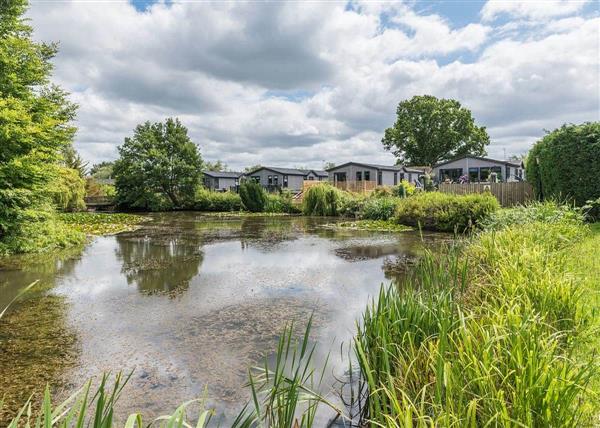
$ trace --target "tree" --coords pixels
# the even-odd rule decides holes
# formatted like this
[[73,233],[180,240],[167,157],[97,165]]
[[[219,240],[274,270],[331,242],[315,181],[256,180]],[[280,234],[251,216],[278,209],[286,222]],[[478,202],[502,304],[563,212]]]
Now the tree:
[[123,207],[139,209],[159,210],[183,208],[192,202],[195,191],[200,179],[203,163],[198,148],[188,137],[186,128],[176,119],[169,118],[163,123],[153,123],[147,122],[136,127],[133,137],[125,139],[124,144],[118,148],[120,157],[115,163],[114,168],[115,185],[117,192],[117,203]]
[[56,178],[56,169],[51,167],[59,163],[61,149],[71,143],[76,129],[71,123],[75,116],[77,106],[67,100],[67,93],[49,82],[52,67],[51,60],[57,52],[56,44],[39,43],[32,40],[32,29],[23,17],[27,7],[26,0],[0,1],[0,202],[0,253],[32,251],[52,246],[64,245],[75,238],[74,234],[59,230],[54,218],[49,183]]
[[323,165],[323,170],[327,170],[335,167],[337,165],[333,162],[325,162]]
[[99,163],[92,166],[90,170],[90,174],[93,178],[100,179],[109,179],[113,177],[113,172],[114,162],[104,161]]
[[565,125],[549,133],[536,143],[529,152],[526,162],[526,178],[533,185],[538,198],[548,198],[572,202],[580,206],[584,205],[587,201],[600,198],[600,122],[590,122],[578,125]]
[[386,129],[382,142],[385,148],[390,151],[403,163],[432,166],[442,160],[447,160],[465,155],[481,156],[486,154],[485,146],[489,144],[489,137],[484,127],[479,127],[475,125],[471,112],[454,99],[439,99],[433,96],[424,95],[400,102],[397,108],[397,119],[393,127]]
[[61,148],[62,162],[64,167],[76,170],[81,178],[86,176],[89,163],[84,160],[75,149],[72,144],[67,144]]
[[244,168],[244,173],[250,173],[255,171],[263,167],[261,166],[263,165],[258,164]]
[[227,170],[227,165],[218,159],[217,161],[212,163],[210,162],[205,162],[204,170],[208,171],[212,171],[219,172]]

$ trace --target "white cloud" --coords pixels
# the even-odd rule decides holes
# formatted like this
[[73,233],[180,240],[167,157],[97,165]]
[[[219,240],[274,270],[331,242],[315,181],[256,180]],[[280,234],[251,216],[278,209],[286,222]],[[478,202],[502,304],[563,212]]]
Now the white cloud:
[[[420,15],[403,3],[354,2],[349,5],[323,2],[242,3],[216,2],[157,4],[142,14],[126,3],[33,3],[30,12],[37,39],[60,41],[61,50],[55,61],[55,80],[72,93],[79,105],[77,145],[83,156],[95,162],[116,157],[116,148],[138,123],[178,115],[209,160],[221,159],[236,169],[255,163],[320,167],[323,161],[341,162],[356,158],[373,162],[394,162],[379,142],[385,128],[393,123],[397,102],[424,93],[455,98],[471,109],[478,122],[489,127],[493,142],[489,154],[524,152],[544,128],[552,129],[567,121],[598,120],[598,53],[599,19],[589,15],[538,21],[526,31],[476,22],[457,28],[438,14]],[[486,5],[490,17],[499,15],[499,6]]]
[[526,18],[535,20],[552,18],[561,16],[570,15],[581,10],[587,2],[586,0],[489,0],[482,9],[481,16],[484,21],[490,21],[495,19],[502,15],[508,15],[515,18]]

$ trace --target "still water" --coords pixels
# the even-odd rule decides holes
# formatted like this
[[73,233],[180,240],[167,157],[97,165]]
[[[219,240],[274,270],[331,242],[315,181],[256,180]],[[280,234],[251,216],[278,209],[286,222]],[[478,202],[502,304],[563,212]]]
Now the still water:
[[[147,419],[172,411],[181,402],[206,394],[210,405],[223,414],[232,415],[249,396],[243,385],[247,379],[247,369],[269,356],[286,324],[293,321],[301,329],[313,314],[313,337],[323,354],[349,341],[355,331],[355,322],[379,287],[402,274],[405,262],[436,239],[435,235],[420,236],[417,232],[387,233],[335,230],[323,226],[333,219],[294,217],[219,218],[189,213],[151,214],[152,220],[136,231],[113,236],[96,238],[85,246],[60,254],[0,260],[0,309],[23,287],[39,278],[39,290],[14,306],[0,324],[0,391],[8,403],[0,416],[0,425],[28,396],[50,382],[59,396],[64,396],[82,384],[85,379],[107,372],[135,370],[118,409],[121,416],[139,410]],[[334,355],[330,371],[342,370],[342,360]]]

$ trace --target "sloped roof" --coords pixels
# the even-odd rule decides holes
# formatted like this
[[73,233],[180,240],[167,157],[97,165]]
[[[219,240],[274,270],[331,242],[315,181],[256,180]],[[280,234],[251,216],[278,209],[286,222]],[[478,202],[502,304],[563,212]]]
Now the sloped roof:
[[203,174],[214,178],[239,178],[244,173],[232,171],[204,171]]
[[306,176],[309,172],[313,172],[319,176],[328,176],[328,172],[317,170],[307,170],[291,168],[271,167],[267,166],[263,166],[245,174],[250,175],[264,169],[268,170],[284,175],[297,175]]
[[522,167],[522,163],[518,163],[504,160],[500,160],[483,157],[473,156],[468,155],[459,157],[439,163],[434,166],[435,169],[446,164],[456,161],[461,160],[466,158],[475,159],[486,161],[517,167]]
[[352,164],[381,170],[396,171],[404,171],[414,173],[421,173],[425,172],[422,169],[414,167],[407,167],[403,165],[384,165],[367,163],[351,161],[331,168],[328,168],[327,171],[332,171],[336,169],[344,167]]

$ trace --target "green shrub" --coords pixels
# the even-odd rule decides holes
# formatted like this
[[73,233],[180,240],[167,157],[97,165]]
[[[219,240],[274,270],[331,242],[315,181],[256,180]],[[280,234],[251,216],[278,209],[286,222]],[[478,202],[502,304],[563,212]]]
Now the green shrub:
[[400,198],[411,196],[416,192],[416,186],[406,180],[402,180],[399,185],[393,187],[392,190],[392,195],[398,197],[402,197]]
[[527,179],[534,187],[537,196],[541,198],[549,198],[572,201],[578,206],[582,206],[589,200],[600,198],[600,122],[590,122],[579,125],[564,125],[550,133],[536,143],[528,154],[526,166],[526,173]]
[[586,201],[586,204],[582,207],[582,211],[587,221],[594,222],[600,222],[600,197],[594,200],[590,200]]
[[244,180],[239,187],[239,193],[243,207],[248,211],[253,212],[263,212],[267,203],[267,194],[260,184],[252,180]]
[[584,218],[580,210],[568,205],[563,205],[553,201],[545,201],[543,202],[533,202],[525,206],[520,206],[498,210],[492,213],[480,222],[481,227],[486,230],[500,230],[510,226],[522,224],[528,224],[536,222],[542,222],[547,224],[562,223],[581,223]]
[[370,197],[365,200],[360,212],[360,216],[362,219],[375,220],[387,220],[393,217],[400,201],[400,198],[388,196],[386,197],[376,197],[378,198]]
[[342,200],[345,196],[343,192],[328,184],[323,183],[310,187],[306,192],[303,199],[302,211],[305,215],[326,216],[335,216],[339,214],[339,210]]
[[194,205],[194,209],[200,211],[228,212],[235,211],[240,211],[242,208],[242,204],[240,196],[236,193],[230,192],[214,192],[200,187],[196,192]]
[[399,201],[395,219],[398,223],[413,226],[419,226],[425,229],[452,232],[464,232],[476,226],[489,215],[499,209],[499,204],[495,197],[489,193],[465,195],[456,195],[437,192],[425,192]]
[[274,213],[297,213],[301,212],[299,207],[293,203],[292,196],[290,192],[283,192],[280,194],[267,194],[267,201],[265,207],[265,212]]

